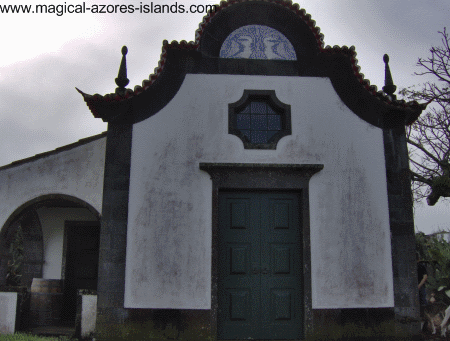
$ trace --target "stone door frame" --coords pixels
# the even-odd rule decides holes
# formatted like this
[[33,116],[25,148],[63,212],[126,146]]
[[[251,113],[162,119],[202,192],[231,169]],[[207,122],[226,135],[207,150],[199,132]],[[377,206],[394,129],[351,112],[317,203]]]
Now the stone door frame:
[[311,262],[310,227],[309,196],[309,180],[316,173],[323,169],[323,164],[237,164],[215,163],[200,163],[199,167],[210,174],[212,182],[212,265],[211,272],[212,276],[211,283],[211,335],[217,336],[218,288],[219,227],[219,192],[225,190],[236,190],[240,191],[251,190],[276,190],[286,192],[293,192],[299,194],[301,239],[303,250],[303,289],[303,331],[305,336],[312,332]]

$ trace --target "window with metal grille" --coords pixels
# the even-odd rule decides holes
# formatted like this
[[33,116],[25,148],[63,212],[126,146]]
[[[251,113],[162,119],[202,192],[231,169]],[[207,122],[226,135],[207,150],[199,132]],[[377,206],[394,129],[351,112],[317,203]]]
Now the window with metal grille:
[[245,149],[275,149],[278,142],[282,137],[291,134],[290,106],[283,103],[277,99],[273,90],[245,90],[242,98],[237,102],[229,105],[229,133],[238,136],[243,141]]

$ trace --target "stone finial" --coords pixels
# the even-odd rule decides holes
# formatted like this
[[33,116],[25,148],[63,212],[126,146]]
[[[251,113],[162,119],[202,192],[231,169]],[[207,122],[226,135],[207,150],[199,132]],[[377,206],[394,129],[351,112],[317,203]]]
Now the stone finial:
[[128,50],[126,46],[123,46],[121,51],[122,53],[122,58],[118,74],[118,76],[115,80],[116,83],[118,87],[116,88],[115,93],[120,95],[124,95],[126,90],[125,88],[128,84],[129,83],[129,79],[127,78],[126,57]]
[[396,100],[396,95],[394,95],[394,91],[395,92],[397,87],[394,85],[391,73],[389,66],[389,57],[386,53],[383,57],[383,60],[385,64],[385,86],[383,87],[383,91],[393,99],[391,100]]

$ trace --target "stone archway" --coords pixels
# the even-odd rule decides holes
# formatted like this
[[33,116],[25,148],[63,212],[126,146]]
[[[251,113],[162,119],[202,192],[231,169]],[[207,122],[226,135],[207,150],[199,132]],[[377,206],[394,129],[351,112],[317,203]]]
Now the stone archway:
[[1,257],[0,272],[0,285],[6,285],[6,277],[8,270],[8,262],[12,262],[12,256],[10,253],[10,246],[15,237],[17,231],[21,226],[23,237],[23,253],[22,270],[21,285],[30,287],[33,278],[42,276],[43,254],[43,237],[38,215],[33,207],[26,207],[18,214],[14,214],[14,218],[10,220],[9,224],[4,227],[0,235],[0,253]]
[[[64,195],[51,194],[38,197],[23,204],[13,212],[3,227],[0,234],[0,253],[1,257],[0,268],[0,286],[6,284],[6,275],[8,271],[8,263],[12,258],[9,249],[15,237],[16,231],[21,227],[23,238],[23,255],[21,285],[27,287],[30,292],[32,288],[33,279],[37,278],[33,287],[43,285],[43,294],[37,293],[33,302],[33,291],[31,296],[29,320],[29,327],[57,325],[64,321],[72,325],[75,321],[76,301],[77,289],[96,289],[97,281],[97,266],[90,266],[88,270],[95,275],[88,281],[79,278],[69,272],[66,260],[73,259],[73,250],[69,252],[70,247],[74,248],[72,240],[75,235],[89,231],[94,227],[99,231],[100,223],[100,214],[89,204],[75,197]],[[45,287],[47,283],[58,283],[57,295],[50,294],[53,290],[48,291],[49,297],[45,296]],[[98,249],[99,239],[97,231],[96,245],[97,251],[96,261],[98,261]],[[71,312],[69,318],[62,313],[67,310]],[[84,283],[74,287],[73,282],[80,282]],[[67,300],[62,310],[63,300]],[[84,268],[77,272],[85,273]],[[85,282],[89,284],[85,287]]]
[[[50,246],[51,238],[55,239],[60,239],[62,250],[62,246],[64,233],[64,221],[70,221],[87,220],[100,222],[100,215],[98,211],[89,204],[73,196],[58,194],[49,194],[38,197],[23,204],[14,211],[7,220],[0,231],[0,286],[6,284],[6,276],[8,269],[8,262],[12,259],[9,249],[19,225],[22,229],[23,235],[24,256],[23,260],[21,284],[30,288],[32,279],[46,277],[46,270],[49,277],[61,277],[64,269],[45,269],[44,264],[47,256],[47,263],[50,257],[46,249]],[[60,226],[49,226],[49,221],[60,219]],[[57,219],[50,219],[52,214],[58,215]],[[62,252],[56,255],[62,257]],[[64,264],[62,259],[58,263]],[[61,230],[55,232],[58,228]]]

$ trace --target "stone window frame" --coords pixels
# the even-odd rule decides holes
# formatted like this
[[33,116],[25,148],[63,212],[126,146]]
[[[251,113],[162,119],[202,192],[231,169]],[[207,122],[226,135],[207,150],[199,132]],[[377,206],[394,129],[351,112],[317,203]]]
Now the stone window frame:
[[[236,102],[229,104],[229,120],[228,118],[229,125],[229,129],[228,133],[236,136],[240,138],[244,145],[244,149],[262,149],[275,150],[280,139],[285,136],[292,135],[291,112],[291,106],[282,102],[276,97],[275,90],[244,90],[243,96]],[[281,115],[281,130],[273,136],[271,138],[267,143],[255,143],[249,142],[247,138],[237,127],[237,114],[253,101],[261,101],[265,102],[275,111]]]

